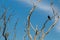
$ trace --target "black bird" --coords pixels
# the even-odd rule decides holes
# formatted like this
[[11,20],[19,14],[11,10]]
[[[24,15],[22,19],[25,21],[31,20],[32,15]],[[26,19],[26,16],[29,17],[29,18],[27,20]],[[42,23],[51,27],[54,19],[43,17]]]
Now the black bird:
[[51,18],[48,14],[48,19],[51,20]]

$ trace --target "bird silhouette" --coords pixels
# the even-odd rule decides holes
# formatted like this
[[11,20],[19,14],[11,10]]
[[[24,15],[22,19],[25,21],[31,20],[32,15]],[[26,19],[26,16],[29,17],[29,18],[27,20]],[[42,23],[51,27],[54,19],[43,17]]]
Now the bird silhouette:
[[51,20],[51,18],[48,14],[48,19]]

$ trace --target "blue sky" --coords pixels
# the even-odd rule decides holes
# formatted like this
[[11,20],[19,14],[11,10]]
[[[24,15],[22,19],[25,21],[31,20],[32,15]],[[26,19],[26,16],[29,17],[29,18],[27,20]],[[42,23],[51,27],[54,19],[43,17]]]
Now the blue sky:
[[[25,33],[24,30],[26,28],[25,24],[27,21],[27,17],[29,13],[29,12],[33,6],[31,0],[0,0],[0,17],[1,17],[4,11],[3,6],[7,8],[8,10],[7,15],[6,13],[6,17],[7,19],[9,15],[12,14],[13,16],[9,19],[12,21],[8,22],[6,32],[9,32],[9,36],[8,39],[11,40],[13,39],[14,31],[14,25],[17,19],[19,19],[19,21],[16,28],[16,39],[14,40],[23,40],[23,37]],[[48,0],[43,0],[39,3],[37,3],[37,7],[34,11],[31,18],[31,22],[33,25],[35,29],[36,25],[40,26],[37,28],[41,28],[43,24],[47,18],[48,15],[52,16],[53,15],[50,5],[50,1]],[[56,26],[55,24],[55,26],[52,30],[45,38],[45,40],[60,40],[60,20],[57,24]],[[59,13],[60,16],[60,1],[58,0],[54,0],[54,7],[56,10],[55,11]],[[51,20],[51,22],[50,20],[48,24],[47,22],[46,29],[47,30],[45,30],[46,32],[49,27],[54,21],[55,20]],[[1,26],[3,30],[3,22],[2,24],[3,20],[0,20],[0,28]],[[3,36],[1,36],[2,32],[1,30],[0,34],[1,38],[0,36],[0,40],[4,40]],[[34,33],[35,32],[31,31],[31,34],[34,35]],[[33,0],[33,2],[36,2],[36,0]],[[32,30],[32,29],[31,28],[31,30]],[[28,40],[28,39],[27,38],[27,40]]]

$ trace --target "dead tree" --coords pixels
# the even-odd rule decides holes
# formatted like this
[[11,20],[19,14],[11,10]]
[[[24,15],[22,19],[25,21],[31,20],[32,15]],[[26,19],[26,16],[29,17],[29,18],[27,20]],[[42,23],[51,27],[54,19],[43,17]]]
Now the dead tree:
[[[8,11],[8,9],[6,8],[4,8],[4,11],[1,17],[0,16],[0,20],[3,19],[3,25],[4,27],[2,32],[2,36],[3,36],[5,40],[8,40],[9,33],[6,32],[7,24],[9,21],[10,23],[10,18],[13,16],[15,16],[10,13],[10,16],[9,14],[8,19],[6,19],[6,15]],[[14,30],[15,30],[18,23],[18,20],[17,20],[14,26],[15,27]],[[14,33],[15,33],[15,32],[14,31]]]
[[14,35],[13,40],[17,39],[16,38],[16,28],[19,21],[19,20],[18,18],[14,26]]
[[5,40],[7,40],[7,39],[9,35],[9,33],[6,33],[7,24],[10,20],[10,17],[13,15],[10,14],[7,20],[6,17],[6,16],[8,9],[4,8],[4,11],[1,17],[0,16],[0,20],[3,19],[3,23],[4,27],[3,29],[2,36],[3,36]]
[[[50,4],[53,14],[53,16],[51,18],[48,14],[47,19],[40,30],[38,30],[37,26],[35,29],[34,27],[30,21],[31,19],[31,17],[34,11],[37,6],[37,4],[36,6],[37,2],[40,2],[40,0],[38,0],[35,5],[35,3],[33,3],[33,6],[29,13],[28,17],[27,21],[28,19],[27,23],[28,22],[26,30],[25,29],[26,35],[24,36],[24,40],[25,40],[26,36],[28,36],[29,40],[33,40],[31,39],[36,40],[37,40],[38,35],[41,33],[42,33],[41,38],[40,36],[39,40],[44,40],[45,37],[48,33],[49,35],[49,33],[54,27],[58,21],[60,17],[59,15],[58,17],[58,13],[56,13],[53,7],[53,0],[51,0],[51,4],[50,2],[51,6]],[[47,31],[48,32],[44,32],[44,30],[46,26],[44,25],[48,24],[46,23],[52,20],[54,18],[55,19],[54,23],[51,25]],[[31,27],[35,33],[34,38],[32,36],[30,32],[30,31]],[[57,16],[57,17],[56,18],[56,16]]]
[[8,40],[7,39],[8,34],[5,34],[6,28],[6,15],[7,9],[4,9],[4,12],[2,16],[4,21],[4,25],[3,23],[4,26],[2,36],[6,39],[4,40]]

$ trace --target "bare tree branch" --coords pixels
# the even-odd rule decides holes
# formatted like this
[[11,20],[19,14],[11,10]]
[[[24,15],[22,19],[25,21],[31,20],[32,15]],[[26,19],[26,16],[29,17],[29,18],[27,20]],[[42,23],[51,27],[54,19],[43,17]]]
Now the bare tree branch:
[[[33,7],[30,11],[28,18],[28,26],[27,30],[28,32],[28,36],[30,39],[31,40],[32,40],[32,37],[30,33],[30,19],[32,14],[36,7],[36,5],[37,4],[33,3],[34,6]],[[40,2],[39,0],[37,1]]]
[[4,26],[3,33],[2,34],[5,39],[6,40],[7,40],[7,38],[5,34],[6,28],[6,14],[7,10],[6,9],[3,16],[2,16],[4,20]]
[[30,23],[31,26],[34,31],[36,32],[36,31],[33,25]]
[[[37,36],[41,33],[42,33],[41,38],[40,36],[39,40],[44,40],[45,37],[56,24],[58,21],[58,20],[56,20],[55,21],[50,27],[47,32],[44,32],[44,30],[46,26],[44,25],[48,24],[46,23],[50,21],[48,20],[51,20],[56,17],[54,16],[57,16],[57,12],[56,14],[55,11],[53,7],[53,1],[51,0],[51,7],[54,15],[51,17],[48,15],[48,18],[44,23],[41,29],[41,30],[38,31],[36,27],[36,30],[32,24],[31,24],[30,20],[31,16],[35,9],[37,5],[34,3],[32,4],[34,5],[32,9],[31,9],[29,14],[28,17],[28,23],[27,30],[27,34],[30,40],[32,40],[32,35],[30,33],[30,25],[31,27],[35,33],[34,38],[34,40],[37,40]],[[36,3],[41,1],[42,0],[37,0],[37,2]],[[60,16],[58,16],[58,19],[60,18]],[[26,35],[25,36],[26,38]]]
[[38,28],[37,27],[39,26],[36,26],[35,37],[34,35],[34,40],[36,40],[38,35]]
[[32,9],[30,11],[28,18],[28,29],[27,27],[28,36],[30,39],[31,40],[32,40],[32,37],[30,33],[30,19],[32,14],[36,7],[35,4]]
[[58,22],[59,18],[56,20],[55,21],[50,27],[46,33],[46,36],[56,24]]
[[16,28],[19,21],[19,20],[18,18],[14,26],[14,35],[13,40],[17,39],[16,38]]

